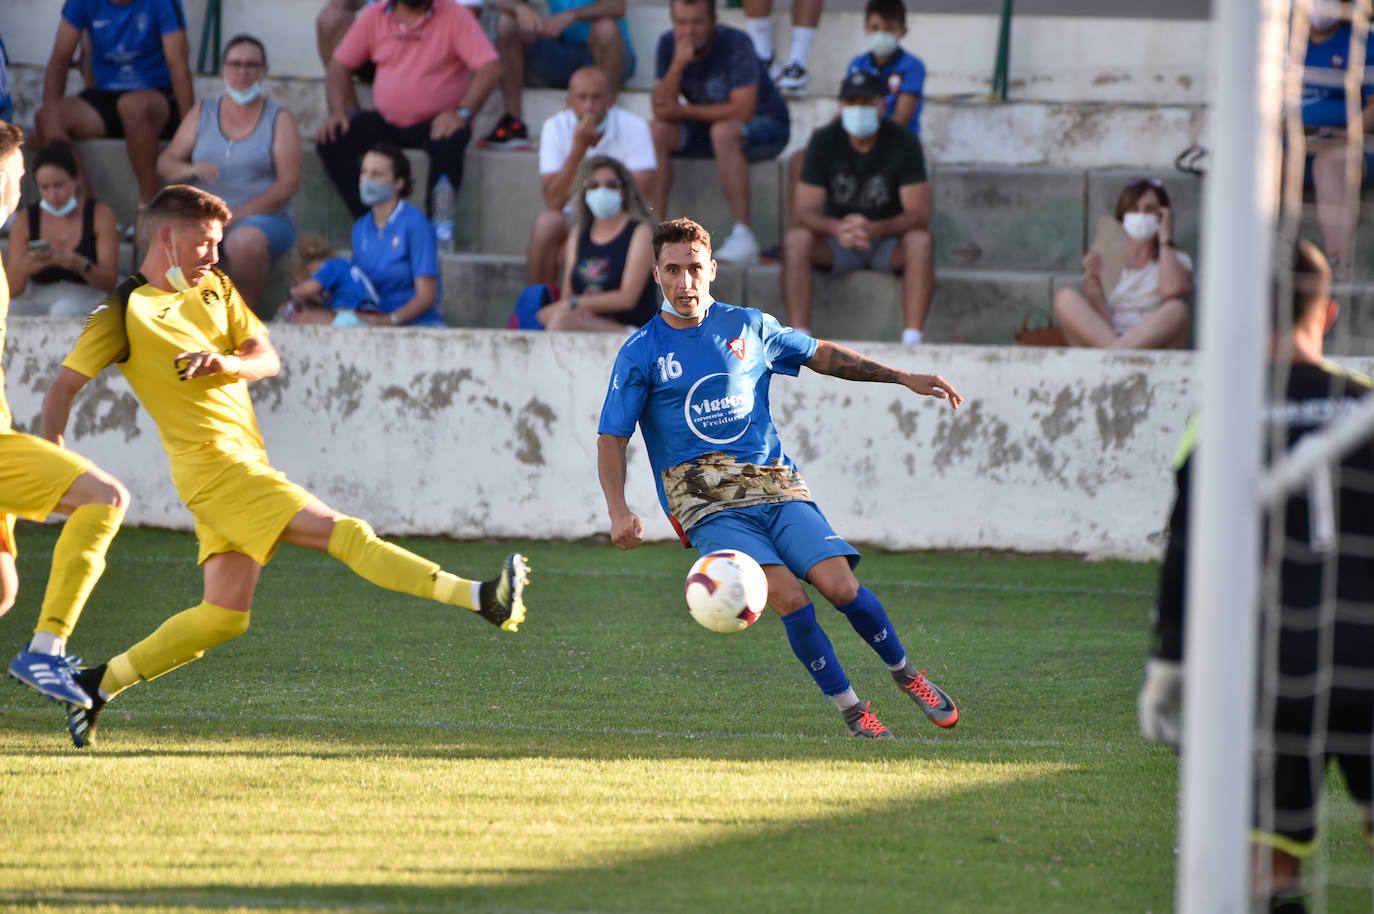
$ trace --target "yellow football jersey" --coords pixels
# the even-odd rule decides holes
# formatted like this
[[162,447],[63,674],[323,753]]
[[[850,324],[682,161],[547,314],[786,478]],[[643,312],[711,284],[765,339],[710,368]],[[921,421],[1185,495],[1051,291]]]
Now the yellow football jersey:
[[82,334],[62,364],[91,379],[110,364],[117,364],[143,407],[155,421],[180,494],[185,500],[201,486],[211,463],[222,453],[246,450],[265,451],[246,381],[223,374],[184,380],[186,361],[175,358],[181,352],[210,351],[231,354],[250,338],[268,333],[265,327],[248,307],[227,275],[215,267],[198,286],[184,292],[166,292],[142,281],[142,277],[133,277],[90,315]]
[[6,338],[6,329],[9,306],[9,291],[3,264],[0,264],[0,431],[11,429],[11,416],[5,394],[5,380],[3,370],[3,356]]

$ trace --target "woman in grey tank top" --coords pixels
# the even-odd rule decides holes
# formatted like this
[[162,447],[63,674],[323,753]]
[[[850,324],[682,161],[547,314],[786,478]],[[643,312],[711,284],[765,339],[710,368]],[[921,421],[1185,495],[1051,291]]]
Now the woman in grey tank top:
[[226,93],[197,102],[185,116],[175,135],[158,160],[159,174],[168,181],[192,184],[223,198],[234,212],[221,247],[222,264],[253,311],[263,315],[263,292],[272,259],[286,252],[295,241],[291,201],[300,183],[302,155],[298,124],[291,112],[262,94],[262,79],[267,71],[265,51],[260,41],[245,34],[230,38],[222,55]]

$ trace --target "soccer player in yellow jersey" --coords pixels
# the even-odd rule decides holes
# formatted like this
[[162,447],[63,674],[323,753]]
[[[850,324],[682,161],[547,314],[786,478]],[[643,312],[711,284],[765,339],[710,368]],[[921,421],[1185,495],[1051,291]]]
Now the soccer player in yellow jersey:
[[[39,438],[14,431],[4,392],[4,378],[0,370],[0,616],[13,606],[17,590],[15,522],[17,516],[40,520],[55,512],[69,516],[54,547],[47,589],[41,606],[39,622],[28,648],[20,651],[8,667],[8,675],[46,696],[66,704],[90,707],[90,699],[72,678],[77,659],[66,657],[66,645],[89,596],[105,566],[105,554],[127,507],[130,495],[118,481],[84,458]],[[23,136],[19,128],[0,122],[0,224],[15,210],[19,200],[19,182],[24,170],[20,147]],[[9,298],[4,272],[0,268],[0,353],[4,346]]]
[[281,363],[266,330],[245,303],[226,274],[215,267],[223,228],[232,213],[220,198],[188,185],[173,185],[163,189],[147,207],[145,225],[150,245],[141,267],[91,317],[45,397],[42,414],[44,437],[59,440],[75,396],[87,381],[115,363],[158,428],[178,493],[194,516],[204,581],[203,602],[168,619],[151,635],[104,664],[81,672],[75,680],[91,697],[91,707],[69,706],[68,727],[78,748],[91,743],[98,714],[107,701],[136,682],[154,678],[202,656],[206,650],[243,633],[249,625],[252,597],[262,568],[282,541],[327,552],[375,585],[470,609],[504,630],[516,631],[525,614],[523,595],[529,565],[520,553],[508,556],[497,578],[482,583],[446,573],[436,564],[378,538],[366,522],[331,509],[269,464],[246,383],[276,375]]

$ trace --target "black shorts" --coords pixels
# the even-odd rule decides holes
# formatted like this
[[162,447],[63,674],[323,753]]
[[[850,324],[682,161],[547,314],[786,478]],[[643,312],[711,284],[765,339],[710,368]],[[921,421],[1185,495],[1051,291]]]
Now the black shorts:
[[[1256,798],[1256,839],[1275,844],[1268,836],[1283,838],[1284,849],[1301,857],[1315,839],[1318,807],[1323,792],[1328,763],[1334,759],[1343,771],[1349,792],[1367,824],[1374,796],[1374,698],[1368,695],[1342,699],[1339,690],[1333,694],[1324,733],[1313,727],[1314,709],[1312,700],[1280,701],[1275,713],[1276,750],[1272,779],[1266,778]],[[1272,820],[1268,820],[1264,810],[1272,803]]]
[[[104,123],[106,136],[110,138],[122,138],[126,135],[117,107],[117,100],[129,90],[103,90],[89,87],[80,92],[79,97],[95,108]],[[160,134],[160,139],[169,140],[173,137],[181,119],[177,103],[170,84],[156,88],[169,100],[170,114]]]

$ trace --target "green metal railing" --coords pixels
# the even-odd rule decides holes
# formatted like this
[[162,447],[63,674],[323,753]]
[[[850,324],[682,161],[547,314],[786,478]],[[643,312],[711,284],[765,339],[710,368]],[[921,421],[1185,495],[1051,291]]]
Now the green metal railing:
[[992,93],[996,98],[1005,101],[1008,95],[1008,81],[1010,46],[1011,21],[1013,9],[1013,0],[1003,0],[1000,22],[995,64],[992,82]]
[[[218,74],[220,68],[221,28],[221,0],[207,0],[205,19],[203,25],[197,67],[199,73],[212,75]],[[207,52],[210,57],[210,68],[206,68]]]

